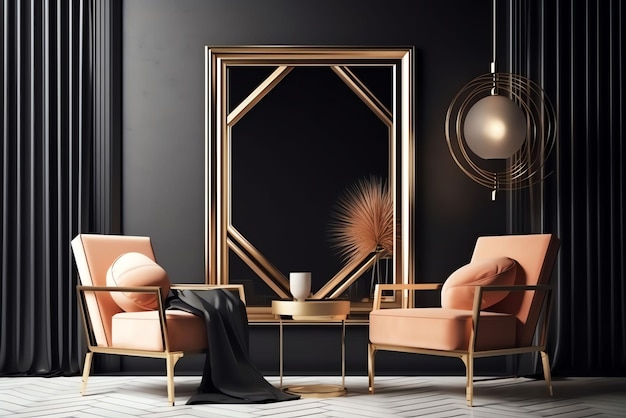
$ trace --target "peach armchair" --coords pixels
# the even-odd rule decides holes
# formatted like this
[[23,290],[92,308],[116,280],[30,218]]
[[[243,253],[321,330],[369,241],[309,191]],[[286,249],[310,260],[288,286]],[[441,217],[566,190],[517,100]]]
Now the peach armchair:
[[85,393],[94,353],[160,358],[166,359],[167,391],[169,404],[174,405],[175,400],[174,381],[174,368],[178,360],[186,354],[201,353],[207,349],[207,334],[204,319],[184,311],[164,309],[164,302],[169,289],[189,289],[204,290],[217,287],[226,288],[237,292],[245,304],[245,297],[242,285],[174,285],[170,283],[166,273],[156,262],[150,238],[134,236],[87,234],[80,234],[72,240],[71,245],[81,284],[77,286],[78,302],[86,332],[87,348],[82,379],[81,394]]
[[[382,350],[461,358],[466,368],[466,398],[468,407],[473,405],[474,359],[484,357],[511,355],[534,352],[540,352],[546,382],[551,396],[552,390],[549,359],[546,349],[546,337],[551,306],[552,287],[549,282],[559,246],[559,240],[552,234],[532,234],[526,235],[486,236],[478,238],[470,263],[454,272],[442,285],[438,283],[377,285],[373,309],[370,314],[368,357],[369,390],[374,393],[375,356],[377,351]],[[413,308],[415,291],[441,290],[441,307]],[[401,307],[385,308],[381,302],[383,293],[391,291],[403,301]]]

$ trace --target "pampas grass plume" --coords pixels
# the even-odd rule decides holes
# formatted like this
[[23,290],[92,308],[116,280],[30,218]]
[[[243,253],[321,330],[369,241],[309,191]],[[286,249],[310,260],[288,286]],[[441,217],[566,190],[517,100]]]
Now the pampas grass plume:
[[382,179],[373,176],[367,179],[362,179],[346,191],[339,199],[336,208],[333,213],[335,219],[330,223],[330,235],[333,246],[345,262],[349,263],[358,259],[361,260],[374,251],[380,251],[382,256],[391,255],[393,251],[394,236],[393,219],[393,197],[387,185]]

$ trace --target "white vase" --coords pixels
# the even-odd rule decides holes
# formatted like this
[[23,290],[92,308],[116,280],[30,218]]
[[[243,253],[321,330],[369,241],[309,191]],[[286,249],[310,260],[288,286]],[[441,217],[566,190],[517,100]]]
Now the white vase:
[[292,295],[296,301],[303,301],[310,295],[311,291],[311,272],[291,272],[289,280],[290,291]]

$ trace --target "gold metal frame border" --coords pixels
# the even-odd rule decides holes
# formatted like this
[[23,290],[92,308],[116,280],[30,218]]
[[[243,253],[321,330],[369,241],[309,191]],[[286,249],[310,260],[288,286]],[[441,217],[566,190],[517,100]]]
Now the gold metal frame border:
[[[255,266],[251,265],[257,257],[264,258],[230,223],[230,149],[231,127],[257,103],[296,66],[329,66],[351,88],[390,129],[390,186],[394,191],[394,225],[399,218],[400,239],[394,248],[394,271],[393,283],[414,283],[414,205],[414,150],[415,121],[413,116],[414,98],[414,53],[412,47],[388,48],[298,47],[266,46],[213,47],[206,46],[205,51],[205,104],[206,108],[205,127],[205,283],[210,284],[229,284],[228,259],[229,248],[242,259],[269,285],[267,278],[278,278],[271,287],[279,297],[289,297],[287,279],[267,259]],[[238,66],[273,66],[277,69],[264,81],[239,105],[229,113],[227,107],[227,70],[229,65]],[[349,65],[389,65],[393,70],[393,86],[394,92],[393,109],[387,112],[349,70]],[[327,297],[331,290],[313,295],[319,298]],[[328,282],[322,289],[335,288]],[[395,115],[401,116],[399,125]]]

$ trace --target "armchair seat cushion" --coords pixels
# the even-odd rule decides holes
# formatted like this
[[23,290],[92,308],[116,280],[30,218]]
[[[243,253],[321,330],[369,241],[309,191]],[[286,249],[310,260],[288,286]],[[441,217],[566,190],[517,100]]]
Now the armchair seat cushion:
[[[164,351],[162,341],[158,311],[140,311],[138,312],[122,312],[112,316],[112,333],[113,347],[118,348],[157,351]],[[170,351],[201,351],[207,348],[207,338],[205,319],[187,312],[176,310],[166,310],[166,320]]]
[[[471,334],[472,310],[437,308],[413,308],[409,309],[381,309],[370,311],[370,342],[376,344],[439,350],[467,350]],[[515,347],[516,334],[516,316],[508,314],[482,311],[480,317],[476,350],[485,350]]]

